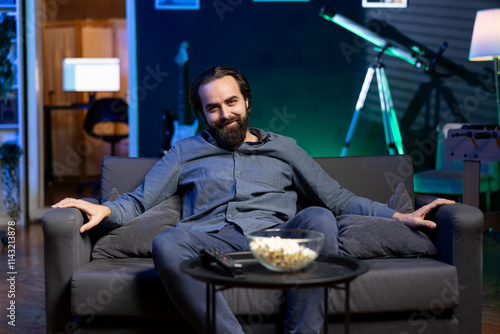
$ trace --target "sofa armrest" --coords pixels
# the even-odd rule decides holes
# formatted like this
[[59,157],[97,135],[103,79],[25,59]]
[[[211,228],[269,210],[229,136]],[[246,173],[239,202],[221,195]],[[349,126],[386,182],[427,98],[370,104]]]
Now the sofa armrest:
[[72,319],[70,311],[70,284],[73,273],[84,265],[90,262],[92,245],[91,239],[89,233],[80,234],[79,229],[87,219],[85,215],[80,210],[73,208],[62,208],[47,210],[42,219],[42,226],[44,238],[45,280],[46,308],[46,319],[47,333],[54,333],[67,332],[72,325]]
[[[482,237],[484,220],[484,216],[481,210],[472,206],[460,203],[450,205],[445,205],[438,208],[431,219],[437,223],[436,242],[440,256],[440,261],[454,265],[471,264],[480,258],[475,257],[482,254]],[[416,209],[433,201],[437,197],[424,195],[426,196],[417,196],[416,201]]]
[[[459,319],[460,327],[460,333],[480,333],[481,326],[482,298],[482,274],[483,252],[483,232],[484,216],[481,210],[472,206],[460,203],[442,206],[437,209],[433,218],[437,225],[436,243],[441,261],[456,266],[458,275],[458,291],[460,300],[459,305],[455,312],[455,316]],[[432,196],[417,196],[416,203],[417,209],[437,198]]]

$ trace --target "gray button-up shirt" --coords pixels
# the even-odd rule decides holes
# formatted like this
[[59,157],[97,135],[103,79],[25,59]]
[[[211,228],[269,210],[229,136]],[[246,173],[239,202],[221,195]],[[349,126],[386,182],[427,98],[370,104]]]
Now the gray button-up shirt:
[[182,196],[182,217],[176,227],[209,232],[217,231],[229,223],[237,224],[246,234],[253,231],[269,228],[292,218],[296,213],[298,196],[303,196],[309,203],[330,209],[336,215],[349,213],[385,217],[391,217],[395,211],[380,203],[356,196],[330,177],[293,139],[272,133],[267,133],[257,129],[250,130],[261,139],[257,142],[245,142],[234,151],[230,151],[221,147],[208,131],[177,142],[146,176],[144,183],[134,191],[123,195],[114,202],[106,202],[112,213],[105,224],[118,227],[176,193]]

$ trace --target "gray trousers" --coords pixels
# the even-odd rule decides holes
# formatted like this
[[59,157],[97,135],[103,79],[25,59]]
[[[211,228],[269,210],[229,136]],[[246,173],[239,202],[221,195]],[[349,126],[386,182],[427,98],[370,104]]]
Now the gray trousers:
[[[206,305],[205,301],[206,289],[205,283],[194,279],[180,271],[179,266],[184,261],[198,257],[203,248],[217,248],[224,252],[245,251],[249,250],[246,238],[238,227],[234,225],[228,225],[217,233],[209,233],[173,228],[166,229],[153,240],[153,257],[156,268],[169,296],[178,309],[199,333],[206,333]],[[287,310],[284,327],[286,333],[320,333],[323,322],[323,289],[319,288],[290,290],[287,293]],[[318,207],[310,207],[303,210],[290,220],[273,228],[301,229],[318,231],[325,234],[325,244],[322,250],[321,255],[338,255],[337,223],[334,216],[329,210]],[[217,291],[216,298],[216,327],[217,333],[243,333],[241,326],[229,307],[221,293]]]

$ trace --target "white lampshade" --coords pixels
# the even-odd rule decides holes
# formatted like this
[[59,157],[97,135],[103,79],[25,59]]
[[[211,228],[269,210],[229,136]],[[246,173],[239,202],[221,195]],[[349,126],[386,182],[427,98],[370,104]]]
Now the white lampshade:
[[477,11],[472,37],[469,58],[470,61],[485,61],[500,57],[500,8],[488,9]]

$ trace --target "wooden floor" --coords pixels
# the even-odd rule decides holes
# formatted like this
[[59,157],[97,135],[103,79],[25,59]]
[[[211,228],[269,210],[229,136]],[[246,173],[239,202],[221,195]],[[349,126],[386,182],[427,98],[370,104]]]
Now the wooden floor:
[[[45,333],[44,292],[43,251],[43,243],[41,226],[39,222],[23,228],[17,228],[15,238],[15,268],[9,270],[17,273],[6,277],[15,276],[15,298],[8,298],[11,286],[5,278],[5,273],[0,281],[0,307],[3,311],[0,320],[0,333],[12,333],[33,334]],[[500,231],[486,231],[484,241],[484,284],[483,307],[483,334],[500,334]],[[15,328],[7,324],[10,320],[4,315],[10,301],[15,301]],[[7,246],[2,246],[0,254],[0,263],[2,263],[2,272],[7,273],[9,255]]]
[[[2,245],[0,255],[1,271],[2,269],[0,284],[0,307],[1,311],[0,324],[0,333],[45,333],[45,319],[44,272],[43,245],[41,225],[39,223],[28,226],[30,228],[17,228],[15,232],[15,243],[8,246]],[[15,302],[15,318],[13,318],[15,327],[9,325],[10,319],[5,315],[9,315],[10,311],[6,314],[6,310],[12,302]],[[15,257],[9,251],[12,247],[15,244]],[[14,277],[14,284],[10,284],[6,279]],[[9,259],[14,268],[8,269]],[[15,274],[8,274],[12,272]]]

